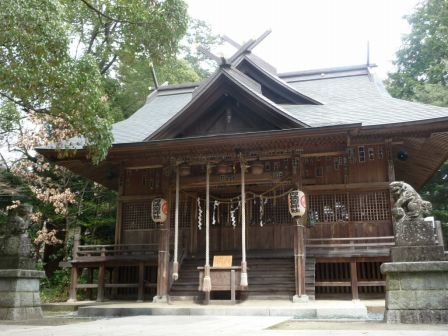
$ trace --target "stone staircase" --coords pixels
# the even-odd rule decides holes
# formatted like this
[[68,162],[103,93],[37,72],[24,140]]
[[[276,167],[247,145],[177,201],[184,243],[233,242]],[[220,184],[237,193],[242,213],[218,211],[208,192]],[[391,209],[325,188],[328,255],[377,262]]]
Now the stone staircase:
[[[247,290],[244,294],[244,298],[253,299],[290,299],[294,294],[295,290],[294,261],[293,257],[265,257],[263,258],[248,258],[248,278],[249,286]],[[204,265],[204,259],[193,259],[185,259],[181,267],[179,278],[171,287],[170,294],[172,300],[197,300],[202,293],[198,292],[198,272],[197,267]],[[314,285],[315,259],[309,259],[306,263],[306,290],[311,299],[314,299]],[[233,260],[233,265],[239,265],[241,261],[237,258]]]

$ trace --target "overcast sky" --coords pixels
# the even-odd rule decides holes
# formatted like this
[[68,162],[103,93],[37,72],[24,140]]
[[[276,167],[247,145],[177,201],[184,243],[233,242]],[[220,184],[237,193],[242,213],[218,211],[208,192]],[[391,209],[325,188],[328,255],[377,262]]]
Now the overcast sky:
[[401,37],[409,31],[409,26],[403,16],[412,13],[419,0],[187,0],[190,16],[201,19],[209,23],[216,34],[226,34],[239,43],[258,36],[267,29],[273,29],[271,34],[253,51],[258,55],[276,67],[279,72],[361,64],[366,64],[366,44],[370,40],[370,61],[378,65],[377,72],[383,79],[392,68],[392,61],[395,53],[401,45]]

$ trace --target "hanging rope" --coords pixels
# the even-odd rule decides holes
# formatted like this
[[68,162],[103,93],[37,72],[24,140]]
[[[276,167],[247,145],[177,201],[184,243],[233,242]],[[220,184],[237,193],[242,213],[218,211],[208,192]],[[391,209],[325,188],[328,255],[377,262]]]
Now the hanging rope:
[[179,194],[180,182],[179,165],[177,165],[176,170],[176,183],[175,206],[175,218],[174,223],[175,225],[174,230],[175,228],[174,237],[174,251],[173,270],[172,277],[175,282],[179,277],[178,272],[178,244],[179,222]]
[[264,207],[267,204],[268,200],[269,199],[266,199],[262,196],[261,195],[259,199],[260,205],[259,204],[260,218],[260,223],[259,221],[260,227],[263,227],[264,223],[263,224]]
[[216,200],[214,201],[213,210],[212,221],[212,225],[215,225],[216,223],[216,215],[218,208],[218,207],[220,203],[218,200]]
[[[252,197],[248,198],[246,198],[246,201],[251,201],[256,199],[262,197],[266,200],[271,200],[281,198],[288,195],[288,193],[292,191],[295,188],[291,188],[287,190],[280,194],[275,194],[272,196],[268,196],[269,193],[271,193],[277,189],[284,187],[283,183],[278,185],[276,186],[260,194],[259,194],[249,191],[246,193],[253,195]],[[221,198],[210,194],[210,198],[214,200],[218,200],[220,204],[231,204],[240,199],[240,196],[237,196],[229,198]],[[203,198],[198,197],[190,193],[183,191],[182,191],[187,197],[196,198],[202,200],[200,201],[205,201],[205,199]]]
[[206,170],[206,233],[205,264],[204,268],[203,291],[206,292],[211,292],[210,266],[209,261],[209,239],[210,213],[209,215],[210,210],[209,201],[210,203],[209,186],[210,163],[207,163]]
[[236,217],[235,213],[239,208],[241,204],[241,201],[238,201],[237,205],[234,209],[233,206],[233,204],[231,204],[231,208],[230,212],[231,220],[233,228],[234,230],[236,227]]
[[248,285],[247,267],[246,256],[246,247],[245,234],[246,216],[245,205],[246,201],[245,184],[245,176],[246,164],[241,157],[241,211],[242,225],[241,229],[242,233],[242,256],[241,269],[242,267],[241,276],[241,284],[240,282],[241,287],[247,287]]
[[201,230],[202,228],[202,217],[203,211],[201,207],[201,201],[200,197],[197,197],[198,214],[198,229]]

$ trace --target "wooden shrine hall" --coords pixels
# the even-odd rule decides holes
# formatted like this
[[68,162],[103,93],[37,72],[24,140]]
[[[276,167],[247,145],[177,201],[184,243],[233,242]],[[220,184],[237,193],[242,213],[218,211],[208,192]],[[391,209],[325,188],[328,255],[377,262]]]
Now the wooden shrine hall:
[[[146,104],[127,119],[113,125],[114,142],[105,160],[96,166],[89,161],[81,139],[69,158],[60,159],[55,148],[39,148],[40,153],[73,171],[116,191],[118,196],[115,244],[87,246],[76,239],[72,264],[71,300],[79,289],[95,289],[99,302],[105,298],[136,298],[140,300],[197,299],[228,299],[285,298],[297,301],[333,297],[383,296],[385,283],[380,271],[380,264],[390,260],[390,249],[394,242],[389,183],[396,180],[405,181],[418,190],[448,157],[448,109],[395,99],[388,95],[373,73],[372,64],[278,74],[274,67],[251,52],[269,32],[242,45],[226,38],[238,51],[228,59],[208,54],[220,64],[215,73],[203,82],[160,86],[148,96]],[[88,269],[88,283],[77,283],[81,269]],[[294,207],[301,212],[294,216]]]

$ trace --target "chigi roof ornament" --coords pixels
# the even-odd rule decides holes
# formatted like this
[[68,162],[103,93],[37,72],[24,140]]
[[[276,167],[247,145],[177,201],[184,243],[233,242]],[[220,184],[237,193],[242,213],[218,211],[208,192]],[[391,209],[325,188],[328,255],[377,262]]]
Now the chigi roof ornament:
[[208,49],[203,46],[199,46],[198,50],[210,59],[216,62],[220,66],[230,66],[235,65],[236,61],[242,56],[248,54],[272,32],[271,28],[263,33],[256,39],[251,39],[242,45],[238,43],[226,35],[222,36],[223,40],[234,46],[237,50],[231,57],[227,59],[223,56],[218,56],[213,53]]

